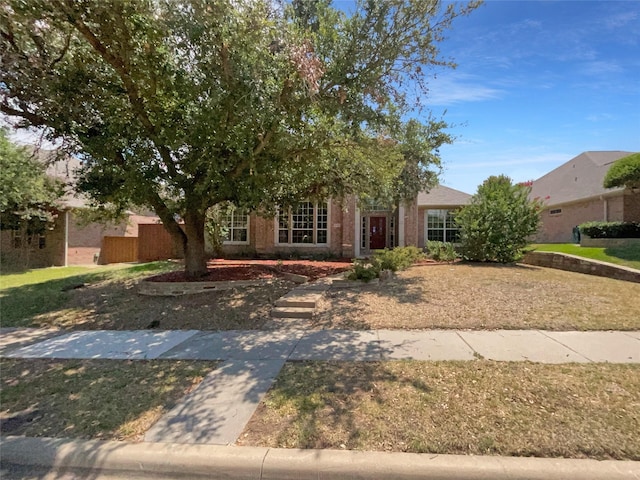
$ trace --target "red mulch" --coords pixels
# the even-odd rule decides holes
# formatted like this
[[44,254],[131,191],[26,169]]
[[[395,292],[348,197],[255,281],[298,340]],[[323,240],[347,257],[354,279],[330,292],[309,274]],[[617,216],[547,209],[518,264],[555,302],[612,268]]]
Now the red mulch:
[[312,280],[348,270],[351,266],[351,261],[329,261],[291,260],[230,260],[216,259],[208,261],[208,274],[204,276],[193,279],[186,276],[184,271],[171,272],[149,278],[148,281],[161,282],[215,281],[267,279],[281,277],[280,272],[292,273],[307,276]]

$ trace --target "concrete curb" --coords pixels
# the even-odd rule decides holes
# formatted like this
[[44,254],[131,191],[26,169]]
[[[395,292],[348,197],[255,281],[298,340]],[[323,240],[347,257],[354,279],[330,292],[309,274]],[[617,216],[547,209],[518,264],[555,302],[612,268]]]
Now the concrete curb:
[[379,479],[490,480],[512,479],[527,480],[596,480],[640,479],[640,462],[479,456],[321,450],[304,450],[208,445],[196,445],[86,441],[50,438],[8,437],[0,439],[1,460],[9,464],[45,467],[57,470],[78,470],[147,476],[159,476],[174,478],[209,478],[274,480],[301,479]]

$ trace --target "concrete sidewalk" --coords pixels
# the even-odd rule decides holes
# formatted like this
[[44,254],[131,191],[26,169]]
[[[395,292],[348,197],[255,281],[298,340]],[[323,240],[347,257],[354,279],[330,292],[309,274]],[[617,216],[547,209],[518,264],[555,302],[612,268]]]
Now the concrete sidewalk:
[[406,359],[425,360],[472,360],[482,358],[503,361],[528,361],[544,363],[593,362],[640,363],[640,331],[559,332],[536,330],[506,330],[484,331],[458,330],[379,330],[359,331],[337,330],[292,330],[207,332],[191,330],[87,331],[68,332],[22,328],[0,329],[0,356],[12,358],[144,359],[267,360],[369,361]]

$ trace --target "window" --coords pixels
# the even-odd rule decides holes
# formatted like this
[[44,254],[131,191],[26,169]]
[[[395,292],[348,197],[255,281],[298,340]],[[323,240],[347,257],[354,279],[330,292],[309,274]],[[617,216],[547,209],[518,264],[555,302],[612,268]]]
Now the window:
[[454,211],[441,209],[439,210],[427,210],[425,214],[425,239],[428,241],[433,241],[450,242],[455,243],[459,241],[459,230],[455,223]]
[[315,204],[311,202],[302,202],[295,207],[287,211],[281,211],[278,215],[278,229],[277,244],[328,244],[328,207],[327,203],[321,203]]
[[551,209],[549,212],[550,215],[558,215],[562,213],[562,209]]
[[[24,235],[20,232],[12,229],[12,241],[14,249],[19,249],[25,247],[34,249],[36,244],[34,240],[37,240],[37,248],[42,249],[46,248],[46,238],[44,234],[40,234],[23,236]],[[24,243],[26,240],[26,244]]]
[[226,231],[222,241],[227,244],[249,244],[249,215],[247,211],[232,207],[227,209],[222,221]]

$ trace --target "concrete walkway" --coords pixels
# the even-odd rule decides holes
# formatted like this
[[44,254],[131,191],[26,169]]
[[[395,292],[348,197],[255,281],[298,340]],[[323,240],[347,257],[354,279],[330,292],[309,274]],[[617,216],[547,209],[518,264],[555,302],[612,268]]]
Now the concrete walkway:
[[349,331],[343,330],[291,330],[206,332],[190,330],[180,331],[88,331],[62,332],[13,328],[0,330],[0,356],[11,358],[88,359],[126,359],[133,360],[156,359],[215,360],[223,361],[197,388],[147,432],[144,441],[159,443],[230,445],[235,442],[286,361],[291,360],[345,361],[426,360],[453,360],[474,361],[482,358],[503,361],[528,361],[544,363],[595,362],[640,363],[640,332],[562,332],[515,330],[481,331],[457,330],[406,331],[394,330]]

